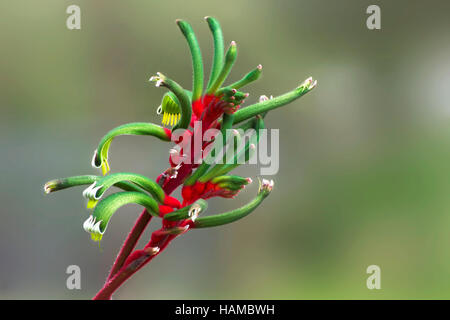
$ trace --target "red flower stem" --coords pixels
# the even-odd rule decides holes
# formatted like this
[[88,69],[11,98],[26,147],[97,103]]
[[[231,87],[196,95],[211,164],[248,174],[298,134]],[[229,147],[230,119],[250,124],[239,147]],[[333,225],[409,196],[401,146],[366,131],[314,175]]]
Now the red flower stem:
[[124,267],[121,268],[112,278],[107,280],[103,288],[94,296],[93,300],[111,300],[112,294],[127,280],[135,273],[149,262],[166,248],[170,241],[176,237],[167,237],[162,243],[160,252],[156,254],[146,254],[142,255],[138,258],[129,263]]
[[[121,248],[108,277],[106,282],[101,290],[94,296],[93,300],[110,300],[113,293],[132,275],[151,260],[155,255],[151,256],[133,269],[127,268],[123,269],[123,266],[126,260],[134,249],[137,243],[151,219],[151,215],[144,210],[136,221],[135,224],[130,232]],[[186,167],[180,170],[178,177],[174,183],[170,183],[164,186],[163,189],[167,195],[171,195],[172,191],[182,184],[186,176],[190,174],[191,170],[191,166],[183,166]],[[161,246],[161,251],[167,246],[169,241],[168,240],[162,248]]]
[[118,254],[111,270],[107,278],[107,282],[112,279],[121,268],[127,258],[134,249],[137,243],[144,231],[150,221],[152,216],[148,213],[145,208],[135,223],[132,229],[128,235]]
[[124,269],[120,270],[111,279],[108,279],[103,288],[94,296],[93,300],[111,300],[112,294],[129,278],[137,271],[152,259],[155,255],[151,256],[149,255],[142,257],[146,260],[136,261],[139,264],[133,264],[133,266],[129,266]]

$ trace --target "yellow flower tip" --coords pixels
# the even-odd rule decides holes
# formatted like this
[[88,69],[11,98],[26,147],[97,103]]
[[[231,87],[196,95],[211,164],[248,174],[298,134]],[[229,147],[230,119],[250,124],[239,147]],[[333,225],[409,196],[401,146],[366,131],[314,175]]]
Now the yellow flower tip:
[[110,169],[108,161],[105,159],[102,163],[101,167],[102,171],[102,174],[105,175],[110,171]]
[[163,112],[162,124],[165,126],[173,126],[177,124],[181,117],[181,114],[173,113]]
[[96,221],[96,218],[91,215],[88,219],[84,222],[83,227],[86,232],[90,233],[91,237],[92,240],[96,242],[100,241],[102,239],[103,235],[104,232],[101,232],[100,227],[102,220]]
[[102,236],[104,235],[100,234],[91,233],[90,235],[92,240],[95,242],[100,242],[102,240]]
[[87,202],[87,209],[91,209],[95,208],[95,207],[98,202],[98,200],[93,199],[89,199]]

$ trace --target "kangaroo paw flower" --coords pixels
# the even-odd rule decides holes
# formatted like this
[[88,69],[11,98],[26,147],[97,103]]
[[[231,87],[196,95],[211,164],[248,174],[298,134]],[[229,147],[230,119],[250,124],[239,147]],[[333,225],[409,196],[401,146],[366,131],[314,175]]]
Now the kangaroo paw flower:
[[[85,186],[83,196],[88,200],[87,207],[93,211],[83,224],[83,228],[89,233],[93,241],[100,241],[105,233],[112,217],[122,206],[134,203],[145,208],[126,240],[103,287],[93,299],[108,299],[115,290],[134,273],[164,250],[172,240],[191,229],[221,226],[241,219],[255,210],[270,193],[274,186],[273,180],[260,179],[258,192],[254,199],[242,207],[224,213],[206,216],[202,215],[208,207],[207,199],[215,197],[233,198],[249,184],[253,179],[230,174],[232,170],[249,161],[256,151],[260,137],[260,131],[265,128],[264,119],[269,112],[296,100],[316,87],[317,81],[312,78],[307,79],[293,90],[279,96],[260,96],[259,101],[249,106],[244,105],[249,93],[240,90],[262,77],[262,66],[258,65],[239,80],[230,84],[226,83],[237,58],[237,46],[233,40],[225,51],[222,31],[219,22],[214,17],[204,17],[213,36],[214,52],[210,74],[205,90],[203,63],[200,47],[191,25],[182,19],[176,22],[188,45],[192,62],[192,86],[189,91],[159,71],[149,79],[155,86],[167,89],[156,112],[162,117],[162,126],[145,122],[128,123],[110,130],[101,140],[92,158],[91,166],[101,169],[103,176],[85,175],[52,180],[44,184],[44,192],[48,193],[76,186]],[[112,141],[120,135],[138,135],[151,136],[167,142],[172,140],[172,133],[178,136],[174,141],[175,145],[168,153],[169,168],[160,173],[155,181],[139,174],[126,172],[110,174],[109,151]],[[135,249],[139,239],[153,216],[161,219],[161,228],[153,232],[147,245],[142,249]],[[170,194],[181,187],[182,202]],[[145,159],[151,166],[157,165],[151,159]],[[123,190],[106,195],[115,188]],[[183,142],[195,142],[187,147]],[[194,148],[197,140],[201,148]],[[176,130],[182,129],[179,136]]]

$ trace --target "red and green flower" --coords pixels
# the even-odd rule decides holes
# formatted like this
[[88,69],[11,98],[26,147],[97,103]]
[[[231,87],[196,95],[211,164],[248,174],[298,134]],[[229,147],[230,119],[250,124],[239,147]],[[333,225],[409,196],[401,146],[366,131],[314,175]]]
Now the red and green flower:
[[[82,226],[96,242],[101,240],[114,213],[122,206],[133,203],[143,206],[144,210],[129,234],[117,257],[112,269],[104,286],[94,299],[109,299],[116,289],[132,275],[164,250],[173,239],[190,230],[224,225],[245,217],[259,206],[272,190],[274,181],[262,179],[258,193],[248,204],[229,212],[203,216],[207,208],[206,200],[213,197],[234,198],[252,179],[228,174],[243,162],[236,161],[239,157],[244,162],[248,160],[259,141],[259,130],[265,128],[264,119],[268,112],[296,100],[314,88],[317,82],[310,77],[291,91],[277,97],[261,97],[258,103],[243,107],[247,94],[240,89],[260,78],[263,66],[258,65],[237,82],[224,85],[237,57],[237,45],[233,40],[225,52],[222,32],[217,19],[206,17],[214,42],[214,55],[209,79],[205,88],[202,57],[196,37],[190,25],[185,21],[177,20],[178,25],[187,41],[191,53],[193,69],[193,86],[191,91],[186,90],[173,80],[159,72],[149,79],[159,87],[168,88],[156,113],[161,114],[164,127],[152,123],[140,122],[122,125],[110,131],[101,140],[92,159],[92,166],[101,169],[103,175],[85,175],[53,180],[46,183],[44,189],[46,193],[76,186],[87,186],[83,193],[92,212]],[[177,143],[200,136],[200,142],[208,129],[217,129],[221,134],[224,151],[230,139],[242,146],[231,162],[197,161],[223,156],[206,150],[216,143],[214,137],[203,143],[199,154],[197,150],[171,149],[169,153],[169,167],[153,180],[142,175],[131,173],[110,173],[108,151],[114,138],[123,135],[148,135],[163,141]],[[153,232],[147,245],[140,249],[134,248],[152,217],[161,219],[161,228]],[[241,142],[239,132],[254,128],[254,135],[246,142]],[[177,199],[170,194],[180,187],[182,199]],[[113,188],[121,190],[105,196],[106,191]],[[174,140],[175,131],[183,133]]]

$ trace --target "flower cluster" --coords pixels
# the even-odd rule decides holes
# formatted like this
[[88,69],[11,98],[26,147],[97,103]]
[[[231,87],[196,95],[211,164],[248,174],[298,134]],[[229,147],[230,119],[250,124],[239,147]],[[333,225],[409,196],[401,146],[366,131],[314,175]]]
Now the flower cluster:
[[[149,79],[157,86],[168,89],[156,111],[162,118],[162,126],[145,122],[129,123],[111,130],[101,140],[92,158],[92,166],[101,169],[102,175],[85,175],[53,180],[46,183],[44,189],[46,193],[76,186],[87,186],[83,194],[92,213],[83,225],[94,241],[100,241],[106,231],[111,218],[120,207],[132,203],[139,204],[145,208],[122,247],[105,284],[95,298],[106,299],[128,278],[166,248],[175,237],[189,230],[224,225],[245,217],[259,206],[272,190],[274,183],[265,179],[261,180],[258,192],[254,199],[245,205],[232,211],[214,215],[202,216],[207,207],[206,199],[214,197],[234,198],[247,184],[252,183],[252,179],[228,174],[241,163],[237,159],[248,161],[259,140],[259,130],[264,128],[264,118],[268,112],[296,100],[314,88],[317,83],[310,77],[292,91],[276,97],[260,97],[259,102],[241,109],[249,94],[239,90],[260,77],[263,68],[260,64],[235,83],[224,85],[237,56],[237,46],[233,40],[225,52],[222,32],[218,21],[211,17],[206,17],[214,42],[214,53],[209,80],[205,88],[202,57],[196,37],[190,25],[185,21],[177,20],[178,25],[189,45],[193,68],[193,84],[192,91],[185,90],[176,82],[160,72]],[[154,180],[135,173],[110,173],[108,152],[114,138],[123,135],[143,135],[152,136],[164,141],[179,144],[200,135],[202,146],[200,151],[172,148],[169,153],[169,168],[165,170]],[[152,217],[160,218],[162,222],[161,228],[153,232],[147,245],[142,249],[135,249],[138,240]],[[212,147],[219,141],[225,151],[229,146],[230,139],[241,148],[235,148],[235,154],[231,161],[197,161],[208,158],[214,160],[224,155]],[[202,139],[208,129],[215,129],[221,133],[220,139],[213,137],[204,143]],[[247,141],[241,141],[239,132],[254,128],[254,135]],[[170,195],[177,187],[181,188],[182,201]],[[122,191],[103,196],[112,187]],[[175,137],[175,131],[182,132]],[[226,134],[230,129],[233,134]],[[199,127],[194,123],[202,123]]]

